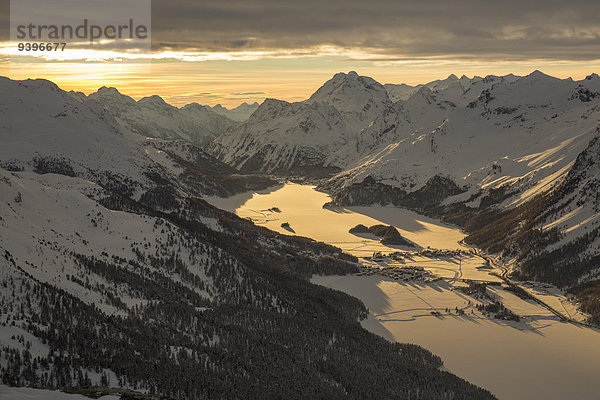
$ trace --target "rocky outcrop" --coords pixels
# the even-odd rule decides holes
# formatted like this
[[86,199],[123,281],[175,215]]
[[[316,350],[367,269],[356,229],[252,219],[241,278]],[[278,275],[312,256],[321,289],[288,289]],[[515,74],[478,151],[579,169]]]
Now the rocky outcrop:
[[402,236],[394,226],[379,224],[369,227],[359,224],[349,230],[349,232],[356,235],[367,234],[371,234],[381,238],[381,243],[385,245],[402,246],[414,248],[417,247],[414,243],[409,241]]

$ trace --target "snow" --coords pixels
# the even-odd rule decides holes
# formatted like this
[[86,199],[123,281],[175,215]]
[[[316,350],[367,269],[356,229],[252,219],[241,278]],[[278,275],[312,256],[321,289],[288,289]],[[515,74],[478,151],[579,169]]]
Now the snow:
[[[52,283],[88,303],[95,303],[100,309],[109,314],[123,312],[113,307],[99,292],[84,287],[72,280],[70,276],[90,280],[92,287],[95,283],[109,290],[115,286],[103,278],[83,271],[71,253],[98,257],[104,252],[108,256],[101,256],[110,263],[113,255],[127,259],[136,259],[136,255],[132,253],[132,245],[144,253],[158,256],[170,241],[170,232],[178,229],[167,222],[157,225],[157,219],[136,214],[107,210],[83,193],[98,189],[95,185],[82,179],[50,174],[42,175],[27,172],[11,173],[0,170],[0,250],[8,250],[19,266],[42,282]],[[200,255],[191,256],[192,248],[178,238],[172,245],[179,250],[178,255],[198,276],[205,276],[206,260]],[[127,292],[115,287],[116,295],[129,306],[144,303],[144,299],[132,298]],[[207,219],[207,224],[217,227],[217,221]],[[210,292],[199,292],[210,299]],[[15,201],[20,193],[20,202]],[[206,283],[211,287],[210,278]],[[76,188],[85,190],[72,190]]]
[[100,171],[110,171],[131,176],[143,182],[142,169],[147,168],[151,165],[140,155],[142,138],[121,130],[116,121],[92,105],[84,105],[66,93],[54,87],[47,81],[40,80],[12,81],[6,78],[0,78],[0,132],[3,145],[0,149],[0,160],[5,161],[13,159],[28,163],[36,156],[48,156],[67,159],[76,173],[83,174],[89,170]]
[[[347,143],[349,139],[367,125],[391,103],[384,87],[371,78],[352,73],[338,73],[308,99],[303,102],[290,103],[273,99],[266,99],[246,122],[232,129],[215,140],[208,148],[211,153],[221,160],[239,168],[259,169],[268,171],[291,168],[298,165],[317,164],[324,164],[326,159],[334,151]],[[254,157],[260,157],[261,162],[259,166],[245,164]]]
[[[270,171],[308,165],[340,167],[341,171],[329,182],[331,187],[344,187],[370,176],[380,182],[410,191],[420,188],[434,175],[444,175],[468,191],[447,200],[443,204],[468,200],[471,195],[504,186],[513,195],[502,202],[498,207],[515,207],[560,184],[570,172],[577,157],[597,134],[600,117],[600,95],[600,79],[593,75],[583,80],[559,79],[535,71],[524,77],[511,75],[478,77],[454,76],[417,86],[387,84],[383,87],[371,79],[352,72],[336,74],[304,102],[288,103],[272,99],[265,101],[248,121],[216,140],[208,149],[218,158],[238,168],[259,169]],[[551,215],[545,223],[546,227],[558,227],[566,235],[559,245],[572,241],[597,223],[597,209],[589,208],[575,216]],[[275,230],[280,215],[260,222]],[[369,241],[362,248],[366,253],[375,249]],[[478,208],[482,195],[467,205]],[[343,242],[351,241],[348,236],[337,240],[344,249]],[[319,238],[329,240],[324,232]],[[588,99],[585,90],[593,94]]]
[[[374,333],[389,339],[390,333],[397,342],[418,344],[441,356],[447,369],[451,372],[487,389],[502,399],[521,400],[544,400],[558,398],[594,398],[600,389],[600,383],[596,366],[600,351],[596,344],[600,338],[600,332],[559,322],[543,308],[520,299],[509,292],[488,285],[488,290],[501,295],[506,307],[512,310],[518,310],[524,318],[519,323],[494,320],[483,316],[468,304],[474,300],[439,284],[427,284],[402,283],[376,275],[370,276],[340,276],[313,277],[312,282],[345,292],[358,298],[370,309],[370,317],[362,324]],[[454,307],[465,308],[466,316],[445,312],[446,307],[454,311]],[[438,309],[441,315],[431,315],[433,309]]]
[[[193,104],[177,109],[155,96],[136,101],[108,87],[88,97],[78,93],[67,94],[46,80],[13,81],[0,77],[0,163],[23,168],[23,173],[0,169],[0,251],[8,251],[23,271],[66,291],[110,314],[124,312],[110,305],[99,291],[80,286],[71,277],[83,278],[85,273],[70,254],[95,255],[106,253],[132,260],[132,244],[148,255],[162,251],[175,227],[164,221],[158,230],[159,219],[104,209],[97,201],[107,193],[91,179],[107,171],[129,179],[136,199],[152,185],[145,174],[158,170],[163,177],[174,177],[184,172],[149,135],[201,143],[232,127],[209,147],[219,158],[235,166],[273,170],[308,165],[334,166],[343,169],[333,180],[344,186],[371,176],[387,184],[414,191],[436,174],[446,175],[469,190],[444,202],[467,201],[472,194],[505,185],[517,193],[499,206],[514,207],[551,188],[568,177],[584,148],[597,159],[598,149],[587,145],[598,133],[600,95],[585,102],[579,98],[581,90],[600,92],[600,80],[596,75],[582,81],[560,80],[536,71],[527,76],[450,77],[423,85],[383,85],[355,73],[337,74],[306,101],[294,103],[268,99],[239,127],[212,114],[225,111]],[[469,280],[502,283],[485,265],[485,260],[459,243],[465,236],[458,228],[391,206],[322,208],[332,198],[310,186],[289,183],[257,193],[243,193],[228,199],[208,198],[209,202],[281,233],[305,236],[328,243],[359,257],[362,265],[387,276],[313,277],[314,282],[345,291],[362,299],[372,312],[362,325],[388,340],[416,342],[441,355],[450,370],[507,398],[593,397],[600,388],[596,368],[598,332],[562,323],[551,313],[534,302],[523,300],[498,285],[488,285],[488,293],[522,317],[520,322],[494,321],[475,310],[473,299],[456,290]],[[547,249],[552,250],[575,239],[598,224],[598,206],[585,188],[599,178],[597,167],[589,167],[569,204],[544,222],[543,229],[559,228],[565,237]],[[432,255],[405,248],[382,245],[376,237],[351,235],[348,230],[357,225],[394,225],[403,236],[420,246],[463,252]],[[529,292],[579,322],[585,318],[561,291],[551,286],[528,284]],[[171,246],[196,274],[206,279],[208,290],[200,294],[212,299],[211,281],[204,275],[209,261],[201,254],[192,256],[193,247],[177,241]],[[25,336],[34,355],[47,355],[48,347],[16,326],[0,327],[0,344],[23,347],[13,336]],[[70,166],[77,177],[33,173],[36,157],[57,158]],[[128,294],[98,275],[85,274],[93,285],[109,288],[130,307],[148,301]],[[0,387],[0,395],[29,396],[63,396],[57,392],[38,392]],[[417,267],[439,279],[400,280],[397,274]],[[6,262],[0,273],[1,279],[23,276]],[[200,222],[216,230],[223,229],[216,218],[200,218]],[[0,293],[1,304],[18,303],[22,292],[13,297]],[[402,253],[398,256],[372,260],[374,252]],[[456,307],[466,311],[465,317],[445,311]],[[253,105],[237,110],[250,115]],[[596,252],[597,241],[587,250]],[[478,206],[480,198],[468,205]]]
[[[356,145],[347,145],[332,155],[332,160],[351,160],[336,177],[346,184],[360,180],[369,175],[387,182],[394,182],[405,189],[419,188],[435,174],[448,175],[461,185],[484,188],[508,183],[526,190],[534,182],[558,179],[595,134],[600,113],[595,102],[586,103],[568,99],[578,83],[540,77],[534,75],[513,82],[501,81],[490,89],[491,100],[487,103],[480,102],[474,107],[460,107],[444,110],[430,98],[431,94],[420,91],[407,100],[396,103],[393,112],[385,113],[361,133]],[[498,113],[494,110],[515,108],[514,112],[508,114]],[[530,190],[525,197],[530,198],[537,190]],[[494,164],[501,167],[500,171],[491,170]],[[411,186],[402,186],[407,180]]]
[[144,150],[148,157],[158,164],[166,168],[169,173],[175,176],[177,176],[183,173],[183,169],[170,158],[164,151],[157,149],[153,146],[147,145]]
[[[42,343],[42,341],[28,332],[16,326],[2,326],[0,329],[0,347],[7,346],[11,348],[22,350],[26,348],[25,344],[30,343],[29,351],[33,358],[38,357],[47,357],[50,349],[48,345]],[[0,323],[6,323],[3,315],[0,319]],[[24,344],[18,340],[21,335],[24,339]],[[0,358],[0,365],[4,364],[4,360]]]
[[[69,394],[56,390],[47,390],[28,388],[23,388],[9,387],[5,385],[0,385],[0,399],[11,400],[89,400],[88,397],[78,394]],[[120,400],[120,395],[107,395],[105,396],[99,397],[99,400]]]
[[242,122],[248,119],[252,114],[260,106],[257,102],[249,104],[245,102],[232,109],[228,109],[218,104],[216,106],[210,107],[211,111],[221,115],[225,116],[230,119],[237,122]]
[[412,86],[404,84],[385,84],[384,86],[387,92],[390,99],[394,102],[401,100],[406,100],[412,96],[416,91],[420,89],[423,85]]

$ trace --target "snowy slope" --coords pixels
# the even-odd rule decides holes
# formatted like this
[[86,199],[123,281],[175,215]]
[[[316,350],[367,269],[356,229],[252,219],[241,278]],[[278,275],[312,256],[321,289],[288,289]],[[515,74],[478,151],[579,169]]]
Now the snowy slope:
[[[79,394],[70,394],[59,391],[25,388],[8,387],[4,385],[0,385],[0,398],[14,400],[87,400],[90,398]],[[98,398],[101,400],[118,400],[122,397],[119,395],[106,395]]]
[[[465,106],[474,100],[484,91],[498,84],[515,81],[516,77],[509,75],[502,77],[489,76],[484,78],[476,77],[472,78],[451,76],[446,79],[412,87],[407,85],[382,85],[371,78],[359,75],[353,72],[336,74],[310,97],[302,103],[289,103],[273,100],[266,101],[255,115],[243,124],[231,130],[208,146],[208,150],[219,159],[239,169],[274,171],[281,171],[312,167],[328,167],[330,171],[349,168],[362,157],[371,153],[383,144],[390,144],[418,129],[430,130],[440,125],[455,108]],[[303,107],[299,104],[312,104],[313,108]],[[337,112],[330,112],[331,107]]]
[[16,170],[28,169],[47,170],[59,170],[68,175],[84,175],[89,176],[106,172],[126,176],[140,183],[145,182],[144,171],[152,168],[152,164],[143,154],[143,138],[125,131],[102,107],[95,103],[81,103],[49,81],[40,80],[13,81],[6,78],[0,78],[0,133],[3,145],[0,149],[0,159],[4,165]]
[[336,204],[391,203],[428,212],[465,226],[469,234],[467,242],[492,252],[500,252],[521,278],[551,282],[581,295],[582,307],[599,322],[597,294],[600,290],[600,214],[598,193],[600,125],[600,79],[595,73],[580,81],[556,78],[535,71],[527,76],[518,78],[513,76],[465,79],[453,77],[420,87],[409,99],[396,102],[356,138],[330,156],[333,163],[351,160],[347,168],[321,186],[333,192]]
[[208,151],[222,161],[239,169],[265,171],[291,170],[305,166],[323,166],[326,156],[348,141],[348,128],[339,111],[331,105],[320,103],[290,103],[268,98],[246,122],[218,138],[207,147]]
[[345,121],[356,129],[361,129],[375,119],[385,107],[391,103],[387,92],[383,86],[372,78],[364,76],[359,76],[356,72],[352,71],[347,74],[341,73],[336,74],[313,94],[306,102],[310,104],[321,103],[330,105],[337,109],[343,116]]
[[[334,195],[334,202],[341,204],[393,203],[422,210],[440,204],[451,210],[462,209],[469,216],[490,208],[508,213],[512,210],[533,210],[540,194],[548,210],[542,215],[527,215],[536,223],[519,236],[535,235],[535,229],[543,229],[534,245],[540,248],[527,255],[528,247],[524,244],[519,257],[529,263],[530,277],[572,285],[560,272],[560,263],[571,278],[587,282],[600,277],[598,249],[599,241],[596,161],[589,158],[599,151],[595,142],[600,124],[600,79],[595,73],[580,81],[554,78],[537,70],[525,76],[450,77],[421,85],[385,85],[389,102],[376,81],[353,73],[337,74],[305,102],[292,104],[270,100],[246,123],[215,141],[209,149],[226,163],[242,169],[293,171],[298,165],[328,167],[339,172],[320,186]],[[321,108],[325,103],[335,111],[330,119],[308,112],[305,103]],[[564,254],[581,254],[581,258],[566,259]],[[543,265],[553,265],[554,275],[544,270]]]
[[385,88],[391,101],[396,102],[402,100],[406,100],[412,96],[418,90],[423,86],[422,84],[418,85],[412,86],[405,84],[384,84],[384,88]]

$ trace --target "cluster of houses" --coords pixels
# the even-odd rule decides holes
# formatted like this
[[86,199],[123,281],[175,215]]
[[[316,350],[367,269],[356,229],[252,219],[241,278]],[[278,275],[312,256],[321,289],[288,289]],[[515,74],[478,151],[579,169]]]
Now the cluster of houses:
[[380,268],[366,267],[362,267],[358,275],[362,276],[375,275],[375,274],[385,276],[403,282],[411,282],[415,281],[423,283],[429,283],[441,280],[441,278],[434,275],[420,266],[385,266]]

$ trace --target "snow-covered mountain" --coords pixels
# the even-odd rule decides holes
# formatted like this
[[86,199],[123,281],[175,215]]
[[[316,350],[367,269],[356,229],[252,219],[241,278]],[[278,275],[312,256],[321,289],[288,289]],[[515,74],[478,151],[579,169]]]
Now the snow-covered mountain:
[[[467,186],[476,190],[506,183],[525,189],[532,189],[549,177],[566,173],[570,165],[593,137],[598,121],[598,99],[580,100],[580,93],[595,93],[600,91],[600,80],[588,79],[577,82],[557,79],[537,71],[517,80],[489,77],[471,84],[458,101],[458,96],[445,92],[455,87],[451,85],[438,94],[423,87],[407,100],[398,102],[358,136],[355,145],[340,149],[334,156],[341,160],[351,160],[358,148],[360,157],[333,179],[346,185],[369,176],[406,190],[421,187],[431,177],[440,174],[450,177],[460,186]],[[444,95],[454,98],[456,102],[438,101]],[[476,97],[472,94],[473,88],[482,89]]]
[[384,84],[384,88],[385,88],[391,101],[396,102],[400,100],[406,100],[419,90],[419,89],[425,85],[420,84],[413,86],[402,83],[403,84],[391,84],[387,83],[389,84]]
[[[414,345],[393,344],[362,329],[358,321],[368,314],[363,304],[350,296],[308,283],[311,274],[344,274],[357,271],[355,259],[334,248],[305,238],[280,235],[207,204],[200,196],[215,194],[222,196],[275,184],[266,177],[243,175],[186,142],[148,139],[131,132],[96,100],[71,95],[46,80],[14,81],[0,77],[0,339],[0,383],[12,386],[65,387],[98,385],[136,390],[155,396],[202,399],[264,398],[265,393],[279,398],[362,398],[365,393],[382,398],[419,393],[428,398],[491,399],[492,395],[440,369],[441,359]],[[139,102],[146,108],[166,108],[160,99],[151,97]]]
[[468,79],[452,77],[431,85],[423,85],[406,100],[397,101],[352,141],[331,155],[330,161],[342,166],[343,160],[351,160],[341,172],[320,186],[331,192],[337,205],[393,204],[417,210],[462,226],[468,234],[466,242],[493,253],[498,253],[511,268],[515,277],[550,282],[564,288],[577,297],[583,310],[591,315],[591,322],[600,322],[598,296],[600,289],[600,214],[598,193],[600,126],[600,79],[595,73],[582,80],[559,79],[535,71],[524,77],[506,76]]
[[[239,169],[269,171],[283,171],[308,170],[314,167],[326,172],[348,169],[362,157],[371,153],[382,145],[391,143],[406,136],[408,132],[420,129],[436,129],[455,108],[465,107],[483,92],[502,82],[509,83],[518,78],[511,75],[504,77],[489,76],[485,78],[476,77],[472,78],[451,76],[446,79],[412,87],[405,85],[382,85],[371,78],[352,72],[336,74],[304,102],[289,103],[271,99],[264,102],[252,118],[212,142],[206,149],[219,159]],[[397,124],[387,124],[387,119],[398,119]],[[381,129],[382,124],[388,125]]]
[[237,168],[245,170],[272,171],[335,170],[340,167],[327,162],[332,153],[345,144],[363,128],[370,124],[391,102],[384,87],[372,79],[351,72],[337,74],[327,82],[307,100],[302,102],[292,103],[271,99],[267,99],[247,121],[233,128],[210,144],[207,148],[215,157]]
[[[180,108],[174,107],[167,103],[159,96],[155,95],[143,98],[137,101],[128,96],[121,94],[116,88],[102,87],[96,92],[89,95],[87,99],[98,102],[126,129],[143,136],[164,139],[181,139],[197,145],[204,145],[224,132],[230,127],[236,125],[236,122],[213,111],[210,107],[192,103]],[[82,94],[74,92],[73,95],[81,101]]]
[[256,102],[249,104],[245,102],[232,109],[226,108],[219,104],[211,107],[209,105],[210,110],[217,114],[222,115],[234,121],[238,122],[242,122],[246,120],[257,110],[260,105]]
[[542,188],[538,183],[564,175],[573,161],[590,140],[596,127],[598,81],[595,76],[579,81],[557,79],[536,71],[527,76],[450,77],[419,86],[406,100],[391,101],[384,87],[373,80],[353,73],[337,74],[304,102],[290,103],[271,99],[264,102],[250,119],[212,142],[206,149],[220,160],[239,169],[287,172],[307,171],[313,168],[328,171],[340,171],[331,180],[329,187],[339,187],[362,181],[367,176],[407,191],[418,189],[434,176],[442,174],[472,193],[508,183],[530,196]]
[[[0,78],[0,126],[3,144],[0,148],[0,166],[11,171],[33,171],[39,173],[55,173],[86,179],[125,195],[138,198],[168,182],[177,182],[176,190],[185,194],[198,193],[227,195],[245,190],[250,186],[255,188],[255,176],[251,180],[239,174],[232,179],[232,168],[220,163],[194,146],[184,143],[145,138],[126,129],[115,117],[96,101],[87,99],[81,102],[68,93],[61,90],[53,83],[46,80],[13,81],[6,78]],[[124,102],[130,101],[119,95]],[[144,102],[153,102],[151,98]]]

